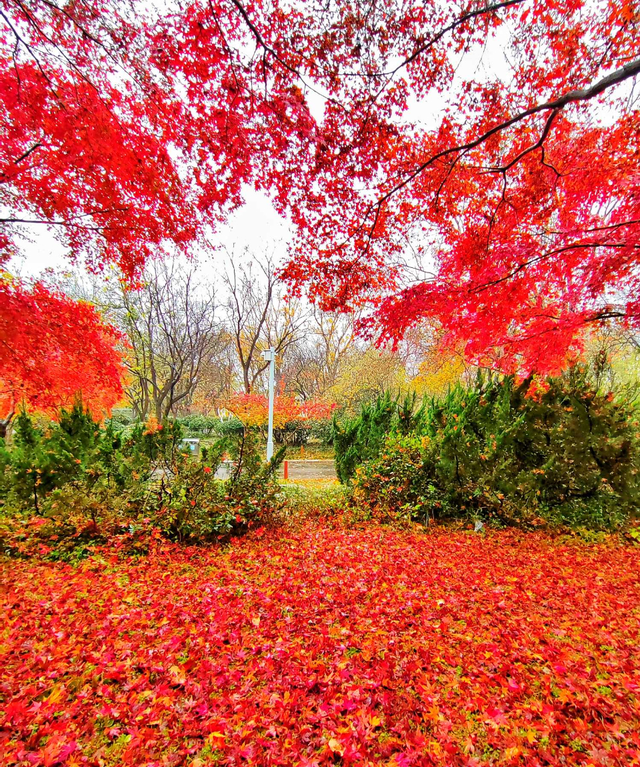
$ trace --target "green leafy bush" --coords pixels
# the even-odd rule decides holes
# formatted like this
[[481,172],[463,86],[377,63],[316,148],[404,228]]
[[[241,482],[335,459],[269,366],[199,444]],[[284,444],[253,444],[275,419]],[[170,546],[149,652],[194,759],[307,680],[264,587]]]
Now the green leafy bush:
[[[170,481],[161,481],[153,500],[153,517],[162,531],[170,537],[181,540],[190,539],[198,540],[217,539],[248,528],[255,524],[268,522],[279,509],[282,498],[276,475],[284,456],[284,450],[279,450],[268,463],[262,461],[255,435],[247,430],[237,439],[225,439],[209,449],[203,449],[203,463],[190,461],[185,455],[176,465]],[[231,451],[234,467],[230,478],[225,481],[215,480],[215,473],[226,451]]]
[[320,442],[323,446],[332,447],[334,440],[334,419],[322,419],[324,420],[313,421],[311,424],[311,429],[310,438]]
[[594,390],[583,371],[575,370],[563,377],[551,380],[536,394],[532,394],[530,379],[518,384],[512,378],[480,377],[473,388],[456,387],[443,399],[411,416],[411,429],[402,429],[389,420],[389,434],[380,442],[375,455],[355,466],[354,497],[379,515],[423,520],[462,517],[514,523],[553,523],[604,529],[620,527],[634,510],[638,500],[638,444],[637,423],[630,407]]
[[302,446],[307,444],[311,435],[312,425],[309,421],[305,421],[292,420],[286,422],[281,428],[274,428],[274,440],[276,444],[297,447]]
[[233,417],[220,422],[217,433],[221,438],[228,437],[235,437],[237,440],[245,432],[245,427],[242,422],[237,417]]
[[222,423],[218,417],[198,414],[193,414],[177,419],[185,434],[191,436],[211,436],[220,434],[220,428]]
[[[79,543],[129,532],[155,529],[165,536],[179,540],[215,540],[270,520],[282,501],[275,475],[285,453],[281,449],[268,464],[261,460],[255,435],[243,431],[232,433],[209,448],[203,448],[201,460],[195,460],[181,447],[182,431],[179,423],[137,425],[125,433],[115,429],[112,422],[101,428],[79,405],[69,412],[63,412],[59,422],[40,430],[26,413],[17,418],[12,446],[0,445],[0,487],[4,501],[2,508],[3,530],[0,534],[9,549],[21,540],[34,539],[53,541],[73,540]],[[227,452],[235,461],[232,475],[226,482],[215,478],[216,471]]]
[[133,424],[135,420],[133,416],[128,412],[124,410],[114,410],[107,422],[111,424],[115,430],[121,430]]
[[339,516],[349,506],[349,488],[338,484],[332,484],[326,483],[321,480],[309,480],[307,484],[297,483],[285,484],[282,489],[286,505],[285,510],[288,522],[298,524],[309,519],[321,519],[325,523],[329,518]]

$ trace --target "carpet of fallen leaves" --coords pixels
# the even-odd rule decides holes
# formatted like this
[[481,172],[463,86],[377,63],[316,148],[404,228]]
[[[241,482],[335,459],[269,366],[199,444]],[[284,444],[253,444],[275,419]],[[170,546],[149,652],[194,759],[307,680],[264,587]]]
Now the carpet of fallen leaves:
[[563,543],[538,535],[496,531],[485,536],[464,532],[422,534],[371,527],[359,530],[331,529],[311,524],[296,532],[274,531],[240,540],[225,548],[197,549],[162,546],[145,558],[122,560],[104,553],[75,566],[31,560],[2,562],[0,646],[0,763],[34,765],[410,765],[555,764],[630,765],[640,760],[640,551],[631,547]]

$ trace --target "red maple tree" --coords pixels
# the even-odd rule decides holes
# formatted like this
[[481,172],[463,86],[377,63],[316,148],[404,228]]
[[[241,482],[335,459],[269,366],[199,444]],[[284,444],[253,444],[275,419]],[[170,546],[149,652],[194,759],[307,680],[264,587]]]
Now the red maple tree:
[[[373,305],[367,331],[383,340],[395,340],[427,314],[441,319],[450,342],[464,342],[470,358],[506,369],[554,370],[563,364],[585,325],[615,316],[634,323],[639,315],[637,271],[640,225],[637,164],[640,133],[632,86],[640,69],[639,10],[635,0],[549,2],[545,0],[416,4],[391,1],[339,0],[327,8],[315,4],[229,0],[192,3],[153,14],[143,4],[106,0],[59,6],[50,0],[2,1],[0,84],[5,140],[0,148],[0,201],[9,213],[1,223],[6,247],[15,246],[15,228],[23,221],[48,222],[71,249],[96,264],[114,260],[133,278],[150,252],[171,242],[183,250],[241,201],[243,183],[269,190],[278,209],[289,213],[299,235],[285,276],[325,307],[347,309],[355,304]],[[431,275],[406,267],[413,249],[424,252]],[[482,47],[491,47],[495,65],[482,66]],[[314,119],[310,106],[322,100],[323,118]]]
[[[347,5],[354,13],[340,34],[342,55],[358,50],[358,57],[329,65],[335,77],[323,124],[323,143],[315,170],[313,207],[305,203],[307,190],[298,190],[300,246],[286,273],[295,284],[307,283],[324,305],[334,309],[369,300],[376,306],[365,327],[370,334],[394,342],[423,317],[437,317],[447,331],[446,342],[464,344],[471,359],[507,370],[557,370],[565,363],[585,325],[616,316],[635,323],[639,317],[637,264],[640,247],[640,212],[638,190],[639,115],[630,85],[640,71],[639,10],[635,2],[611,2],[597,8],[585,2],[557,3],[509,0],[496,3],[435,4],[424,10],[412,4],[385,3],[368,17],[365,4],[342,4],[347,23]],[[465,54],[490,45],[499,61],[496,74],[476,60],[476,70],[464,75]],[[402,119],[413,100],[435,101],[427,129]],[[431,274],[409,270],[405,266],[412,247],[423,248]]]
[[80,395],[85,406],[97,417],[110,410],[123,395],[122,377],[124,371],[118,346],[122,340],[119,333],[111,326],[103,322],[93,307],[85,302],[76,302],[39,284],[28,290],[21,282],[0,281],[0,429],[4,432],[16,410],[21,406],[55,415],[61,407],[71,407]]

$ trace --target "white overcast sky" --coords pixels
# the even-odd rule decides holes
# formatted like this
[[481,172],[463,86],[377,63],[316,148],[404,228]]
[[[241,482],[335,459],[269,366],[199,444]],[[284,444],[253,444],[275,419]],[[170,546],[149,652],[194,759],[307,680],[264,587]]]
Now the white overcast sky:
[[[245,191],[245,205],[230,215],[227,223],[220,226],[213,238],[214,244],[233,249],[237,253],[241,253],[245,248],[257,258],[266,251],[282,262],[286,255],[287,243],[292,234],[291,225],[277,213],[266,194],[247,187]],[[33,278],[40,275],[46,270],[64,271],[70,269],[70,261],[66,258],[65,249],[45,226],[31,227],[28,240],[22,240],[20,246],[22,251],[21,255],[13,258],[9,263],[8,269],[13,274],[27,278]],[[194,253],[202,262],[203,271],[215,274],[214,261],[198,253]]]

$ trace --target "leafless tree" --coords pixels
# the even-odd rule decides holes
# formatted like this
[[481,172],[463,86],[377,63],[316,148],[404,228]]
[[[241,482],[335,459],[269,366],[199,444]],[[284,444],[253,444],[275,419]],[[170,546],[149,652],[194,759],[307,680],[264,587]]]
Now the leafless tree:
[[304,401],[321,396],[336,383],[342,363],[354,346],[356,338],[354,329],[356,317],[342,313],[323,312],[314,306],[309,318],[307,334],[290,351],[282,373],[286,381],[288,390]]
[[231,253],[224,279],[228,294],[226,309],[227,326],[233,339],[243,388],[246,393],[251,393],[268,365],[261,353],[272,346],[275,350],[276,356],[280,362],[289,349],[298,342],[303,333],[308,315],[297,301],[286,302],[283,291],[278,281],[273,261],[270,257],[250,260],[244,266]]
[[208,415],[220,413],[221,407],[224,411],[224,401],[236,390],[237,378],[237,368],[235,350],[232,337],[227,328],[222,328],[219,345],[214,356],[208,358],[201,367],[197,384],[188,404],[193,411]]
[[131,379],[128,394],[136,416],[145,420],[151,413],[160,421],[176,411],[179,406],[188,403],[196,388],[201,370],[212,362],[224,344],[224,334],[216,317],[214,289],[195,277],[195,266],[186,267],[183,260],[154,261],[148,268],[144,285],[140,290],[121,290],[121,305],[118,318],[131,346],[129,369]]

